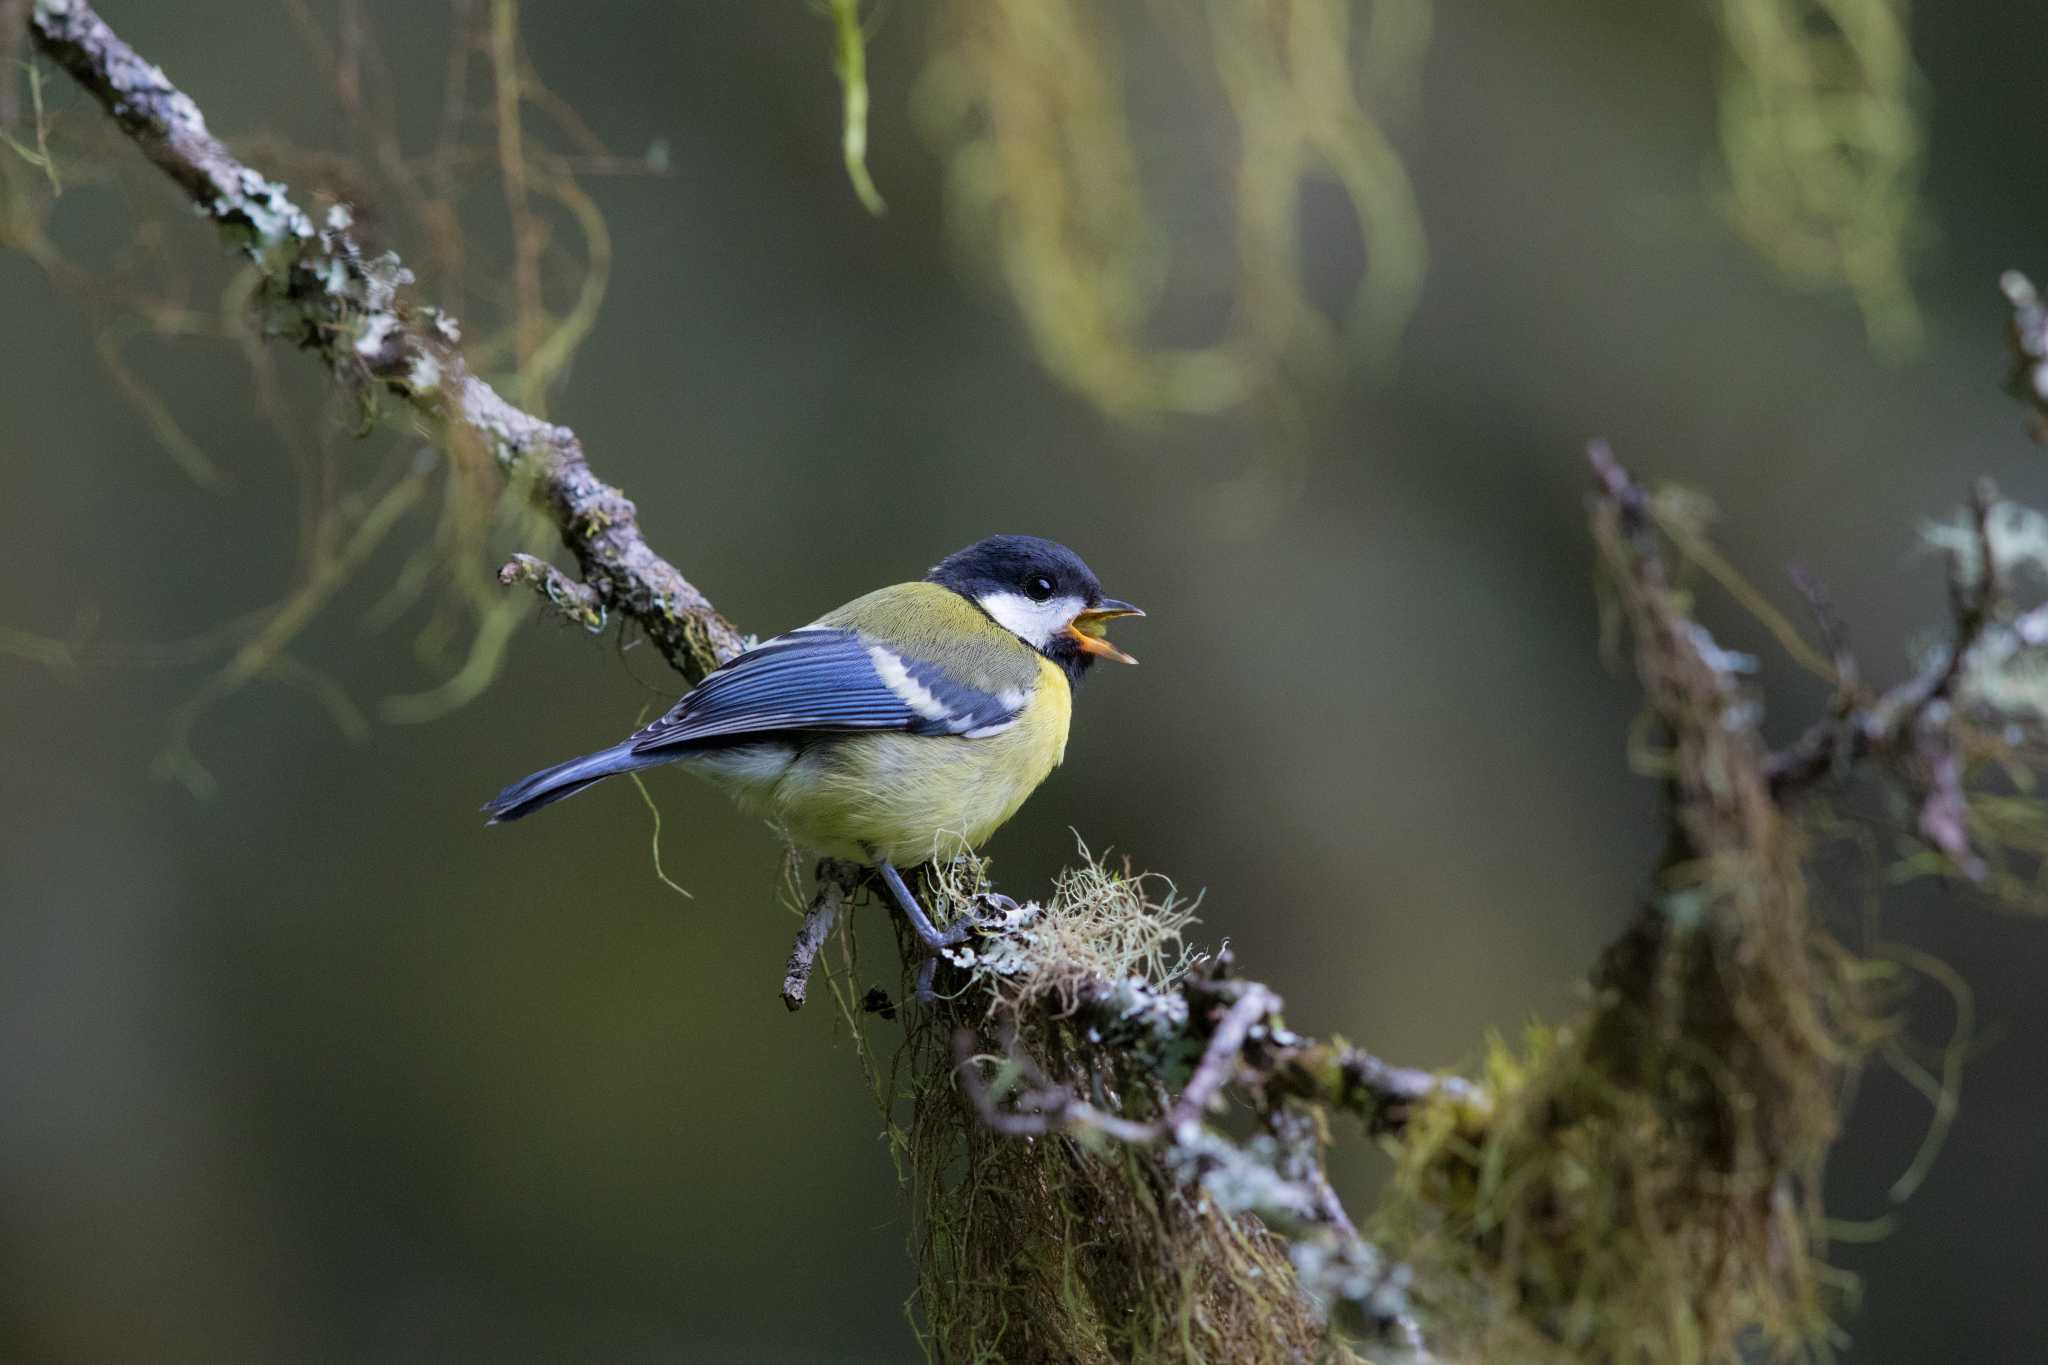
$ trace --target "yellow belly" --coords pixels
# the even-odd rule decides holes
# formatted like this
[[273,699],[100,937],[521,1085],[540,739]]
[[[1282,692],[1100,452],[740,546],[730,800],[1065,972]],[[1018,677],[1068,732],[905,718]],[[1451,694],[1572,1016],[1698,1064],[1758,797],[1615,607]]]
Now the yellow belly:
[[1063,758],[1071,713],[1071,694],[1063,672],[1042,659],[1039,683],[1015,725],[987,737],[920,736],[891,732],[833,736],[801,747],[775,782],[749,795],[807,851],[869,863],[881,860],[907,867],[979,845],[1011,817]]

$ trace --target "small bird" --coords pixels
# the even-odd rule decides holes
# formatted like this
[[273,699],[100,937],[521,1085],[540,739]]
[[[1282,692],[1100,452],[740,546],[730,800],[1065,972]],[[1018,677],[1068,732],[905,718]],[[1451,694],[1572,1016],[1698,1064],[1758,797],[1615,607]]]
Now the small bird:
[[897,871],[982,842],[1010,818],[1064,757],[1074,686],[1097,657],[1137,663],[1104,636],[1108,621],[1144,612],[1104,595],[1094,574],[1072,550],[1041,537],[1005,535],[986,538],[943,559],[920,581],[884,587],[757,646],[708,674],[664,715],[614,746],[542,770],[510,786],[483,807],[494,824],[515,820],[616,774],[675,761],[726,789],[746,808],[776,820],[803,849],[873,867],[928,949],[949,946],[967,932],[964,923],[943,934],[935,929]]

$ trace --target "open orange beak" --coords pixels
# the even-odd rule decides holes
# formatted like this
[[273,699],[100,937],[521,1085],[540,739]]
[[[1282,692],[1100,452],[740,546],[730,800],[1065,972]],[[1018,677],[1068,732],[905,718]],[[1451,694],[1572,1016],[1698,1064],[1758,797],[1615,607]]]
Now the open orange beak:
[[1105,634],[1108,621],[1123,617],[1143,617],[1146,613],[1131,604],[1113,599],[1106,600],[1079,613],[1066,629],[1066,633],[1084,652],[1134,666],[1138,661],[1108,641]]

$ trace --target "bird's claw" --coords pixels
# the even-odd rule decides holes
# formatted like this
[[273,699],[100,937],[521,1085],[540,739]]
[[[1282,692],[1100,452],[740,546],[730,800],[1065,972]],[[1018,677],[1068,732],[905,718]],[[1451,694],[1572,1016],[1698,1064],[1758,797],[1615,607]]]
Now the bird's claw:
[[979,892],[973,897],[974,901],[988,909],[988,914],[977,916],[977,920],[999,919],[1015,913],[1020,907],[1014,899],[999,892],[990,890]]
[[917,971],[915,997],[920,1003],[931,1004],[938,998],[931,987],[939,960],[972,935],[998,925],[1021,909],[1014,899],[995,891],[977,892],[970,900],[966,914],[942,930],[936,927],[894,867],[882,860],[873,867],[926,954]]

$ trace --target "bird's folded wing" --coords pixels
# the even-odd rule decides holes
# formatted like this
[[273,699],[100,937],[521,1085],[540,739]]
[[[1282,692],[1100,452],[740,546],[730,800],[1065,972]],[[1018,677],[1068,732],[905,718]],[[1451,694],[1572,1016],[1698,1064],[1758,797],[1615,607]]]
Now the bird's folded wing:
[[643,729],[630,741],[635,752],[740,742],[751,736],[790,732],[886,730],[979,738],[1010,728],[1029,697],[1021,689],[995,694],[964,683],[928,661],[907,657],[849,631],[830,627],[810,627],[773,638],[709,674],[661,718]]

